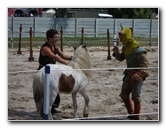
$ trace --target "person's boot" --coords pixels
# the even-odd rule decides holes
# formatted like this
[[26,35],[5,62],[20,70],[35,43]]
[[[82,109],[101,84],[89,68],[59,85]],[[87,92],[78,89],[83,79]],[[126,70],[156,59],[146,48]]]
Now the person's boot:
[[[139,102],[134,102],[134,114],[140,114],[141,107],[141,103]],[[139,120],[139,115],[135,115],[134,118],[134,120]]]
[[51,112],[52,114],[56,113],[60,113],[61,112],[58,108],[60,103],[60,95],[58,94],[54,102],[54,103],[51,108]]
[[53,105],[52,104],[51,112],[52,114],[57,113],[61,113],[61,111]]
[[[125,99],[123,100],[125,105],[128,112],[128,114],[133,114],[134,112],[133,106],[132,105],[132,101],[129,99]],[[133,117],[135,116],[130,115],[126,118],[133,120]]]

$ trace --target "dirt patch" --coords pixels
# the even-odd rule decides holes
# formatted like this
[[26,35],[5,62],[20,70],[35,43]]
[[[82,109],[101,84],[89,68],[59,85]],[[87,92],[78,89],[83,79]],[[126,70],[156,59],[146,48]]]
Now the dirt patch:
[[[8,52],[8,114],[8,120],[36,120],[36,111],[35,104],[33,99],[32,86],[33,77],[34,73],[33,71],[37,69],[38,65],[38,61],[39,49],[34,49],[34,55],[35,61],[31,62],[28,61],[30,54],[26,49],[22,49],[22,54],[18,55],[16,49],[9,49]],[[110,69],[112,70],[100,70],[92,71],[92,77],[87,87],[89,93],[90,103],[89,120],[126,120],[127,112],[122,101],[119,96],[121,90],[123,74],[123,69],[116,70]],[[158,69],[150,69],[149,72],[150,75],[144,83],[142,93],[142,106],[141,113],[144,115],[140,116],[140,120],[152,120],[156,121],[159,120],[159,114],[155,114],[159,111],[159,86]],[[88,49],[91,60],[92,68],[126,68],[126,62],[119,62],[112,57],[112,60],[107,60],[107,54],[108,56],[107,48],[103,47],[92,47]],[[61,100],[60,107],[61,113],[53,115],[54,119],[71,119],[73,116],[73,112],[72,99],[70,95],[66,94],[60,94]],[[158,67],[159,64],[158,59],[158,47],[147,47],[147,54],[150,65],[150,67]],[[84,101],[83,97],[79,94],[77,95],[78,109],[78,117],[82,118],[83,113]],[[72,48],[65,48],[64,52],[73,56],[73,52]],[[144,113],[151,113],[151,115],[147,115]],[[23,71],[18,73],[17,71]]]

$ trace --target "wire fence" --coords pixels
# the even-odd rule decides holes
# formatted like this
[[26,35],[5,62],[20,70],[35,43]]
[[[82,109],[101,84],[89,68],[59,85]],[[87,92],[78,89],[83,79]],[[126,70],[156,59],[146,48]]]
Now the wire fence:
[[[84,69],[71,69],[74,70],[84,70],[97,71],[101,71],[114,70],[120,70],[131,69],[129,70],[134,69],[158,69],[158,67],[140,67],[138,68],[98,68]],[[37,72],[41,72],[37,70],[31,70],[29,71],[19,71],[7,72],[10,74],[24,73],[30,73]],[[63,68],[63,71],[71,71],[68,69],[64,70]],[[56,69],[56,71],[61,71],[61,69]],[[53,71],[52,69],[51,71]]]
[[137,115],[142,116],[155,115],[159,115],[159,112],[152,112],[150,113],[145,113],[135,114],[131,114],[121,115],[123,114],[119,115],[111,115],[103,116],[101,115],[93,117],[79,118],[66,119],[62,119],[65,121],[69,121],[84,120],[107,120],[105,121],[110,120],[108,121],[113,120],[123,120],[125,116],[126,117],[130,115],[130,116],[134,116]]
[[[102,33],[92,33],[87,31],[82,28],[82,30],[76,34],[74,33],[76,32],[67,32],[63,31],[62,27],[61,27],[59,39],[58,44],[60,44],[64,46],[65,47],[77,46],[84,43],[85,44],[89,47],[92,46],[101,46],[105,47],[108,46],[108,41],[110,44],[110,46],[113,46],[116,39],[117,45],[123,45],[120,43],[118,38],[114,39],[114,34],[110,33],[108,29],[106,29],[106,31]],[[26,30],[20,25],[20,28],[16,30],[12,31],[9,30],[8,32],[10,36],[9,38],[8,36],[8,48],[19,48],[17,47],[26,48],[30,48],[30,40],[32,40],[32,47],[39,47],[46,42],[46,39],[45,32],[42,32],[32,31],[32,36],[30,36],[30,31],[31,27],[28,31],[27,27]],[[134,37],[134,39],[138,41],[142,46],[158,46],[159,40],[158,42],[158,37],[150,36],[152,37],[145,37],[145,35],[140,36],[138,37]],[[44,35],[42,36],[36,36],[38,35]],[[93,37],[91,35],[97,35]],[[109,33],[109,38],[108,35],[108,31]],[[21,45],[21,46],[18,45],[22,44]],[[99,35],[101,36],[96,36]],[[136,31],[135,33],[137,33]]]

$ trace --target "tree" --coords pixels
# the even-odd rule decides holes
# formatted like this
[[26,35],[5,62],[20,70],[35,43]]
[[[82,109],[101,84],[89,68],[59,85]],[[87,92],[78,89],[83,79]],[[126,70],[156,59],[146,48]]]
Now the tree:
[[[65,16],[67,12],[67,8],[52,8],[53,9],[56,11],[56,15],[55,13],[56,17],[65,17]],[[41,10],[45,11],[51,8],[42,8],[44,9]]]
[[57,8],[56,11],[56,17],[60,17],[64,18],[67,13],[67,8]]
[[113,15],[114,18],[139,18],[148,19],[152,18],[153,14],[153,9],[151,8],[110,8],[109,10],[108,8],[108,13],[112,15]]

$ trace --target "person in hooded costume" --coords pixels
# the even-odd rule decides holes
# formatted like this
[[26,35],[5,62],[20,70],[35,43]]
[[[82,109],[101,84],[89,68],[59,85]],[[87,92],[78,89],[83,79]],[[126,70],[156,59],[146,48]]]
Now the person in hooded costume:
[[[144,48],[140,47],[140,45],[132,36],[131,30],[128,28],[123,28],[121,25],[122,30],[119,32],[118,33],[120,41],[121,42],[123,43],[122,51],[120,52],[119,48],[116,46],[112,49],[113,51],[113,55],[118,61],[122,61],[126,60],[127,68],[131,68],[124,71],[124,75],[123,82],[121,92],[119,96],[121,97],[124,103],[129,115],[130,116],[126,117],[132,120],[139,120],[139,116],[141,108],[141,91],[143,83],[143,82],[148,75],[147,68],[149,63],[146,55],[147,52],[146,51]],[[132,95],[132,101],[130,97],[130,96],[130,92]],[[138,69],[142,67],[146,69]],[[133,68],[137,68],[137,69],[133,69]],[[133,104],[134,102],[134,106]]]

